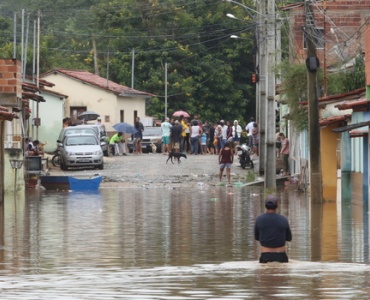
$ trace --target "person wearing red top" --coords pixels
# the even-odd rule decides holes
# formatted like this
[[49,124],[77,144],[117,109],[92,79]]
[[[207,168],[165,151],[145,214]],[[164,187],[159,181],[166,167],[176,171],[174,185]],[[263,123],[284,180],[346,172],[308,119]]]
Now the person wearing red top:
[[233,162],[234,154],[229,142],[226,142],[224,146],[219,152],[219,165],[220,169],[219,173],[219,177],[220,183],[222,180],[223,172],[226,167],[226,172],[228,183],[230,186],[231,184],[231,166]]

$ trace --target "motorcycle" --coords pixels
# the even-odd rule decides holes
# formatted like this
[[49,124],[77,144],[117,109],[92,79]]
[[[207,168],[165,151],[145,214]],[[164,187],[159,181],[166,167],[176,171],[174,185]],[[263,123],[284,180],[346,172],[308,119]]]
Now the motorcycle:
[[248,145],[244,144],[241,145],[239,145],[236,147],[238,158],[239,158],[239,162],[242,168],[244,169],[249,165],[252,170],[254,168],[254,164],[251,158],[251,149]]

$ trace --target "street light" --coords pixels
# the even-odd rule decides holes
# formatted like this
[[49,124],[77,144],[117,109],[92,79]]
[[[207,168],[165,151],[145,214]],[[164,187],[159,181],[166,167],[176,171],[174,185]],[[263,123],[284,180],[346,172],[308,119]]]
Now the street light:
[[23,160],[11,159],[10,158],[10,162],[12,169],[15,169],[15,173],[14,188],[14,199],[16,198],[16,194],[17,178],[17,170],[21,168],[22,168],[23,162]]
[[236,16],[230,13],[227,13],[226,16],[230,18],[239,20]]
[[249,16],[253,19],[254,19],[254,16],[250,13],[252,12],[256,14],[258,14],[262,16],[264,16],[264,15],[257,11],[245,5],[233,0],[222,0],[230,3],[233,3],[244,8],[247,12]]

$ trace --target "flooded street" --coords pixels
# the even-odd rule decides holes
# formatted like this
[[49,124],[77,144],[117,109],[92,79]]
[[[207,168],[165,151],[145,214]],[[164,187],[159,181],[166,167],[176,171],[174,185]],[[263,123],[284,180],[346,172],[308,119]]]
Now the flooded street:
[[369,235],[368,214],[360,208],[327,203],[319,207],[311,206],[305,195],[297,192],[292,188],[282,188],[278,193],[281,199],[279,211],[289,218],[294,240],[288,244],[289,264],[272,264],[262,265],[258,263],[259,248],[253,236],[253,227],[256,216],[264,211],[263,191],[256,187],[230,187],[209,185],[200,182],[197,186],[183,187],[102,188],[96,193],[60,192],[35,190],[27,191],[27,198],[16,203],[8,198],[3,212],[0,236],[0,272],[1,276],[0,293],[2,299],[173,299],[368,299],[370,295]]

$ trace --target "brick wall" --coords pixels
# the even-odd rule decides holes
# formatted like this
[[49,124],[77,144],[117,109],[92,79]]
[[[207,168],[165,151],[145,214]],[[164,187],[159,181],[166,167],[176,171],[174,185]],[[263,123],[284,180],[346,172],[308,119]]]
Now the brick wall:
[[[335,65],[339,62],[347,61],[356,56],[365,42],[363,25],[367,20],[370,13],[370,0],[338,0],[334,1],[317,2],[312,6],[314,13],[315,26],[323,30],[325,39],[325,49],[317,49],[317,55],[320,61],[321,67],[325,58],[327,66]],[[305,7],[302,5],[287,10],[289,13],[289,23],[291,40],[290,53],[292,61],[299,62],[304,62],[306,55],[306,49],[303,48],[303,28],[305,25]]]
[[0,105],[6,106],[19,107],[21,104],[20,100],[22,96],[22,85],[21,66],[21,62],[17,60],[13,59],[0,59]]

